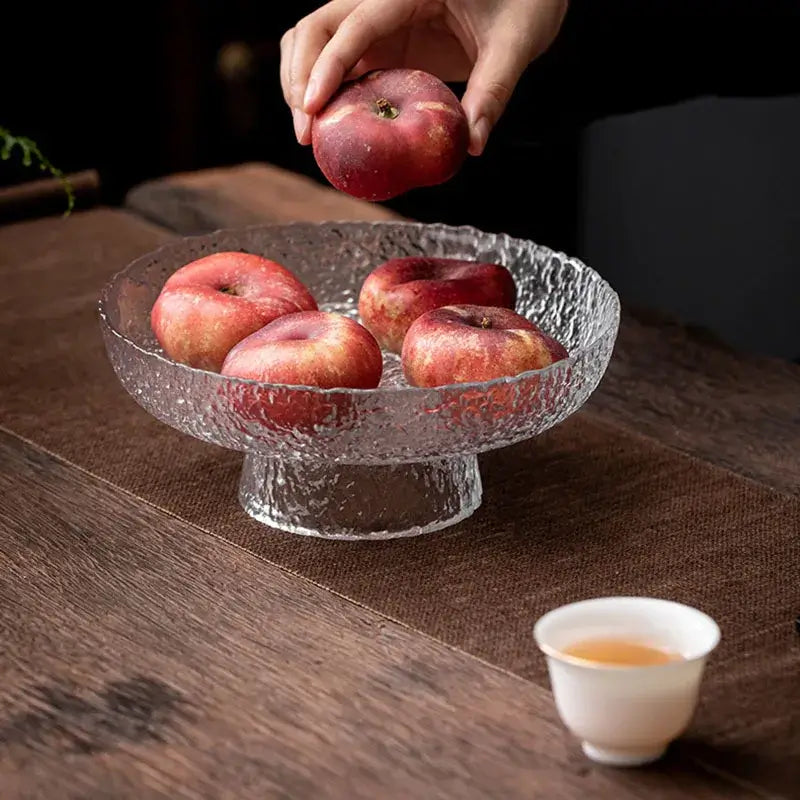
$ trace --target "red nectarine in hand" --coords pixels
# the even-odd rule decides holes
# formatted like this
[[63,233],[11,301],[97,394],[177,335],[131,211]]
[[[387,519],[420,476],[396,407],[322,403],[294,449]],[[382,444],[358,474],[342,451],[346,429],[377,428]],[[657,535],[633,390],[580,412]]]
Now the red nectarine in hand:
[[328,103],[312,120],[311,134],[314,156],[322,172],[333,186],[352,196],[373,201],[387,200],[415,188],[443,183],[455,175],[466,158],[469,139],[467,118],[456,96],[440,79],[428,73],[410,69],[388,69],[370,72],[343,85]]
[[553,338],[545,334],[533,322],[509,309],[468,305],[440,307],[419,317],[408,330],[402,350],[402,366],[407,381],[414,386],[429,387],[468,382],[482,382],[543,368],[569,356],[566,349]]
[[429,257],[402,257],[389,260],[372,271],[363,283],[359,297],[359,313],[362,321],[385,349],[397,353],[401,352],[405,335],[411,325],[420,315],[439,307],[453,305],[480,305],[514,308],[516,296],[516,287],[510,272],[502,265],[457,259]]
[[239,252],[219,252],[198,259],[178,269],[166,282],[151,311],[151,327],[166,354],[174,360],[197,368],[218,371],[231,348],[244,338],[283,315],[317,308],[315,300],[300,280],[280,264],[258,255]]

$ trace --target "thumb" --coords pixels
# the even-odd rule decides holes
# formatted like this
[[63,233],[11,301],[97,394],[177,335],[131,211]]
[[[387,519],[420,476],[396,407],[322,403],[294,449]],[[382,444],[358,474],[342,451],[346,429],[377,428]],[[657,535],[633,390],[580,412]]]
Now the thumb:
[[530,59],[527,49],[517,41],[494,42],[479,54],[468,81],[462,104],[470,125],[470,143],[469,152],[476,157],[482,153],[489,135],[504,111],[518,82]]

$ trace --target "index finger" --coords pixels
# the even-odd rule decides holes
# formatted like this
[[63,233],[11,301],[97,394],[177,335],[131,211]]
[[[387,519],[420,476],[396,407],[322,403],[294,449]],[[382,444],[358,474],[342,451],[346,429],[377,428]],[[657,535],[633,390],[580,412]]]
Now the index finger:
[[304,99],[303,110],[310,115],[320,110],[371,46],[407,25],[414,18],[419,0],[365,0],[342,21],[334,34],[322,50],[311,71]]

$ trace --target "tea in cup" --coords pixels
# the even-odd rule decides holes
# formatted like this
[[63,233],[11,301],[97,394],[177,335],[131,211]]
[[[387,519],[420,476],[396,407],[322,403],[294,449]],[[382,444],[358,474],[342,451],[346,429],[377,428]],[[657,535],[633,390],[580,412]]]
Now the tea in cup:
[[644,597],[606,597],[580,601],[552,610],[540,618],[534,626],[534,640],[545,655],[557,710],[567,728],[581,740],[584,753],[595,762],[618,766],[635,766],[655,761],[663,755],[669,744],[686,730],[694,714],[707,658],[720,641],[720,629],[711,617],[696,609],[673,601]]

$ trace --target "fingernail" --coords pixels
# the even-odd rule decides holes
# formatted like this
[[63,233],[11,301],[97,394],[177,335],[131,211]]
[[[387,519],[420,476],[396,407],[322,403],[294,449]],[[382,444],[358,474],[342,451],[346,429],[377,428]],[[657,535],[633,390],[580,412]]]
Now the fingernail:
[[304,98],[303,104],[304,108],[308,108],[311,103],[313,103],[316,98],[317,92],[317,85],[316,81],[312,78],[309,82],[307,86]]
[[489,136],[490,128],[488,120],[484,117],[480,117],[473,126],[476,155],[482,153],[484,149]]
[[307,114],[298,109],[292,109],[293,121],[295,134],[298,142],[302,144],[302,140],[306,134],[310,120]]

